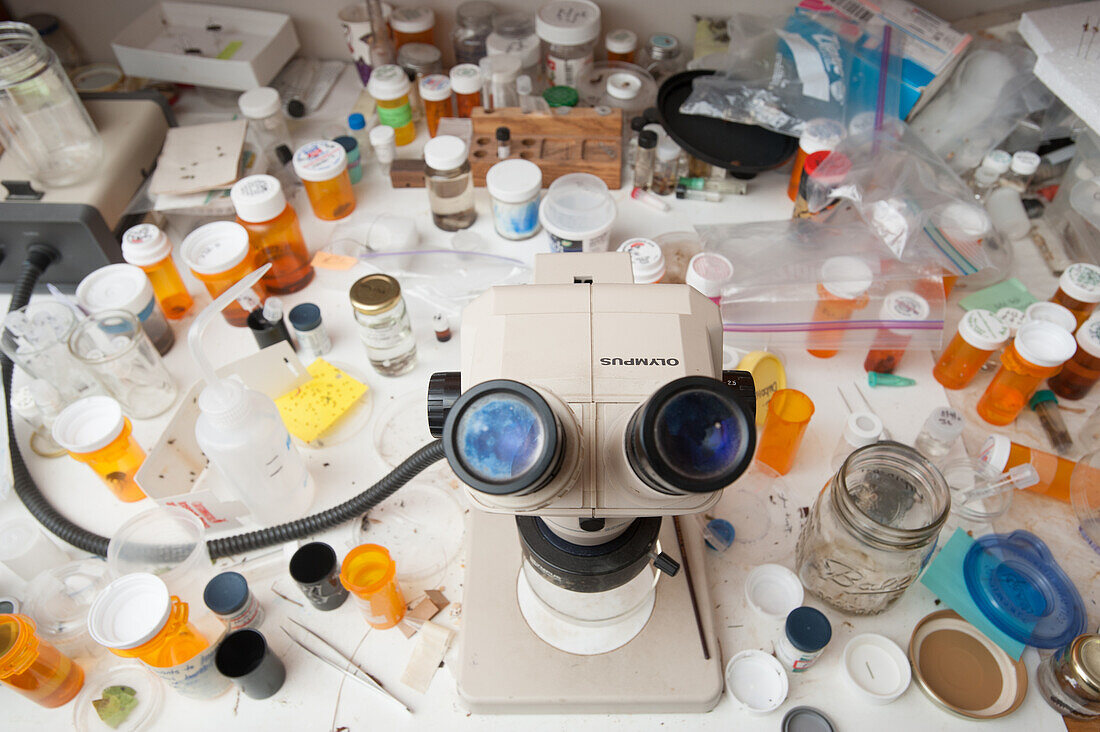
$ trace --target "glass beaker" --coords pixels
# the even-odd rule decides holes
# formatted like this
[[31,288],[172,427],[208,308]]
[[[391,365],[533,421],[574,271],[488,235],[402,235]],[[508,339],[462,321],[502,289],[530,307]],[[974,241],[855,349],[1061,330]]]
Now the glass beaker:
[[47,186],[66,186],[79,182],[94,172],[102,156],[103,148],[101,138],[57,57],[32,27],[26,23],[0,22],[0,140],[5,148],[15,153],[28,176]]
[[95,373],[113,396],[122,404],[126,414],[139,419],[151,418],[164,412],[175,402],[177,387],[138,320],[128,312],[120,310],[109,310],[92,314],[76,326],[69,338],[69,348],[72,355]]
[[16,365],[36,379],[41,379],[58,389],[64,406],[81,398],[104,393],[104,389],[93,373],[71,355],[67,343],[77,321],[76,315],[69,307],[52,300],[34,302],[7,314],[4,320],[4,329],[0,337],[0,348]]

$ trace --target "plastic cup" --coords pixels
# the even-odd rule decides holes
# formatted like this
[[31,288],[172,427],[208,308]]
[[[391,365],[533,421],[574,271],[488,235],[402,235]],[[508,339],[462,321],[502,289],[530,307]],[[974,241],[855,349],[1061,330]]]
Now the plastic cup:
[[21,369],[35,378],[45,380],[60,393],[64,404],[68,404],[80,398],[103,393],[103,387],[94,375],[82,364],[73,357],[68,347],[68,338],[78,322],[73,310],[59,302],[48,300],[33,302],[22,308],[8,313],[4,319],[4,327],[0,333],[0,349]]
[[35,579],[39,574],[70,561],[64,551],[46,537],[42,531],[32,520],[18,518],[0,524],[0,561],[13,572],[28,582]]
[[194,608],[201,608],[202,590],[213,571],[205,541],[205,527],[199,518],[187,510],[172,506],[165,506],[147,510],[129,519],[116,530],[108,545],[107,554],[108,567],[113,577],[142,572],[156,575],[166,584],[171,592],[185,600]]
[[244,694],[254,699],[266,699],[278,692],[285,680],[286,672],[284,664],[273,652],[260,632],[252,629],[242,629],[230,633],[220,642],[215,655],[215,665],[218,671],[239,686]]
[[92,314],[78,324],[69,338],[69,348],[75,358],[92,370],[129,415],[139,419],[155,417],[171,407],[177,395],[177,387],[137,318],[127,311],[111,310]]
[[361,610],[371,626],[378,629],[391,628],[403,619],[405,612],[405,602],[396,578],[396,566],[385,548],[375,544],[364,544],[355,548],[346,555],[341,568],[340,581],[356,597]]
[[814,412],[814,405],[811,399],[802,392],[792,389],[783,389],[776,392],[768,403],[768,409],[762,433],[758,440],[756,462],[770,468],[780,475],[786,475],[791,468],[809,422]]

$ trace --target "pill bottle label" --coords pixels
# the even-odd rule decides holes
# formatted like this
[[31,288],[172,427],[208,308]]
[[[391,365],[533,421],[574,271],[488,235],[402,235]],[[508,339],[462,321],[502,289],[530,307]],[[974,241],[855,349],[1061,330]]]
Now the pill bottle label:
[[377,108],[380,123],[395,129],[401,128],[409,124],[412,120],[410,104],[406,104],[399,107],[391,108],[385,108],[381,106]]

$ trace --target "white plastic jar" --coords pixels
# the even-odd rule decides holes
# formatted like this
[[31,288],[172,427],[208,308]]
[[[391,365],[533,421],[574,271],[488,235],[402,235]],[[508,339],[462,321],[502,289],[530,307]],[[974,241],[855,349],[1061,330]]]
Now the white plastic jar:
[[534,236],[539,230],[539,200],[542,183],[542,173],[537,164],[527,160],[515,158],[494,164],[486,173],[486,186],[491,198],[494,228],[501,237],[511,240],[523,240]]
[[630,255],[635,284],[650,284],[660,282],[664,276],[666,267],[663,250],[656,242],[645,238],[632,238],[623,242],[618,248],[618,252],[624,252]]
[[547,76],[552,85],[575,87],[578,80],[593,63],[595,43],[599,36],[601,15],[599,7],[588,0],[555,0],[540,7],[536,16],[536,34],[546,44],[545,57]]
[[175,336],[156,300],[151,282],[144,272],[138,267],[130,264],[112,264],[98,269],[86,276],[79,284],[76,291],[77,299],[91,313],[107,310],[124,310],[137,317],[146,333],[160,355],[164,355],[174,344]]
[[549,237],[551,252],[600,252],[607,251],[610,231],[616,215],[616,206],[605,184],[596,176],[585,173],[571,173],[557,179],[550,186],[539,207],[539,220]]

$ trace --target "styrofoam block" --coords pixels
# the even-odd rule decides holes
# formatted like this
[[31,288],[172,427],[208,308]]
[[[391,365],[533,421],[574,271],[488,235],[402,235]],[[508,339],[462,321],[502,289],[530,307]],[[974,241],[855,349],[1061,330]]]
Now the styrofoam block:
[[[1038,57],[1034,74],[1076,114],[1094,130],[1100,130],[1100,75],[1097,70],[1100,59],[1100,33],[1093,33],[1091,27],[1100,25],[1100,0],[1023,13],[1019,25],[1019,32]],[[1083,30],[1086,23],[1090,26],[1090,30]]]

